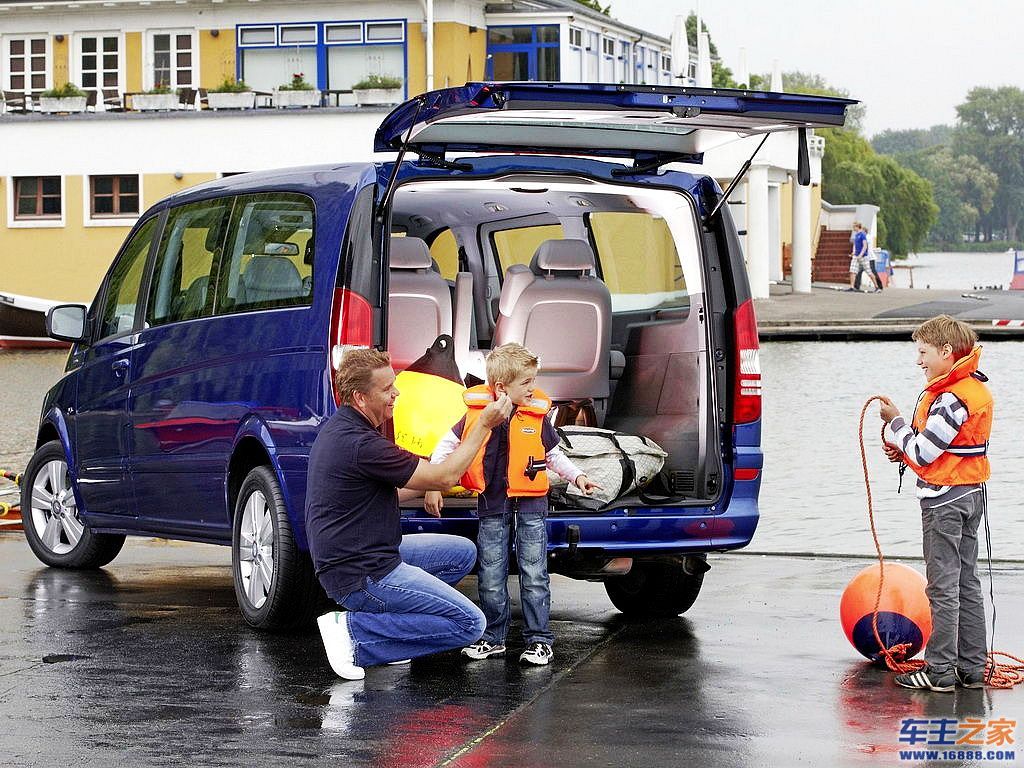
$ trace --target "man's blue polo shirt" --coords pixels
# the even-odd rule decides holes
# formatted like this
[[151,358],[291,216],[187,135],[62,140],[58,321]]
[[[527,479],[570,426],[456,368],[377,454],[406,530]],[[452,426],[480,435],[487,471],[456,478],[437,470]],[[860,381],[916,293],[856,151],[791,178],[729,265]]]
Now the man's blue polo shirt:
[[415,470],[420,458],[389,441],[356,409],[344,405],[320,429],[310,452],[305,513],[306,532],[317,575],[328,594],[336,598],[364,588],[367,575],[378,581],[401,563],[399,552],[401,530],[397,488],[405,486]]

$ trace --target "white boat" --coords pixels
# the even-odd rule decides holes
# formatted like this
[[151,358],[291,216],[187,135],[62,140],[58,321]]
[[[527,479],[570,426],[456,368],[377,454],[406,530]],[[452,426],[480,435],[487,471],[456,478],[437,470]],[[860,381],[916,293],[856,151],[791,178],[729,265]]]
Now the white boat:
[[66,348],[70,344],[47,337],[45,319],[48,309],[63,302],[8,293],[0,293],[0,348]]

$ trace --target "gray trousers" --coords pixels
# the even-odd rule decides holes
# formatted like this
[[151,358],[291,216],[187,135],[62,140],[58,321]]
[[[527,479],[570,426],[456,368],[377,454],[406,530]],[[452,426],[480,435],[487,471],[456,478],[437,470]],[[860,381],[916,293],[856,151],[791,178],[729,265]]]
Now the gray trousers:
[[955,666],[968,673],[983,671],[987,658],[984,602],[978,570],[978,528],[986,506],[986,490],[982,489],[951,502],[928,508],[925,504],[936,504],[937,499],[922,499],[923,545],[927,579],[926,591],[931,608],[932,632],[925,651],[925,661],[939,673],[949,671]]

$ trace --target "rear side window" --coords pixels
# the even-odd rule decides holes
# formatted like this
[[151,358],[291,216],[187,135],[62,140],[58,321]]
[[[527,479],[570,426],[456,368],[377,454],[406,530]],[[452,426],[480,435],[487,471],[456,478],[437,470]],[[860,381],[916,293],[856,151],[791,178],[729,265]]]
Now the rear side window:
[[165,226],[154,270],[146,318],[149,327],[173,322],[211,315],[212,283],[215,273],[214,268],[220,254],[231,208],[231,198],[225,198],[181,206],[172,210]]
[[136,233],[125,247],[109,277],[97,337],[101,339],[129,332],[133,329],[138,300],[146,263],[155,227],[156,218],[150,218]]
[[446,229],[439,233],[430,244],[430,253],[432,258],[438,265],[442,277],[447,280],[454,281],[459,270],[459,260],[458,245],[454,235],[450,229]]
[[304,195],[283,193],[267,193],[236,197],[231,227],[218,280],[216,310],[218,314],[281,307],[311,305],[312,299],[314,249],[314,210],[312,200]]
[[601,271],[601,276],[612,295],[614,308],[639,309],[687,306],[689,302],[683,270],[673,236],[664,218],[641,212],[596,212],[586,216]]
[[564,232],[561,224],[553,224],[500,230],[493,233],[492,238],[493,248],[499,263],[501,276],[505,274],[511,264],[518,264],[529,265],[538,246],[545,240],[564,239]]

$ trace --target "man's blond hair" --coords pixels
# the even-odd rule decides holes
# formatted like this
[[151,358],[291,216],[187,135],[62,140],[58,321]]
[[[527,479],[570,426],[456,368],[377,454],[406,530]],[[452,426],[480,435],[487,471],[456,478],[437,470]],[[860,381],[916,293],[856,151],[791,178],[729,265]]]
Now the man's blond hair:
[[976,332],[966,323],[944,314],[930,319],[919,326],[912,335],[913,340],[940,348],[946,344],[950,344],[954,358],[958,360],[971,352],[978,340]]
[[355,349],[347,352],[335,374],[335,389],[343,405],[352,405],[354,392],[368,393],[374,371],[386,367],[391,368],[390,356],[387,352],[374,349]]
[[527,371],[536,371],[539,367],[539,358],[519,343],[507,343],[492,350],[486,359],[486,370],[488,385],[492,387],[499,383],[507,385],[513,382]]

